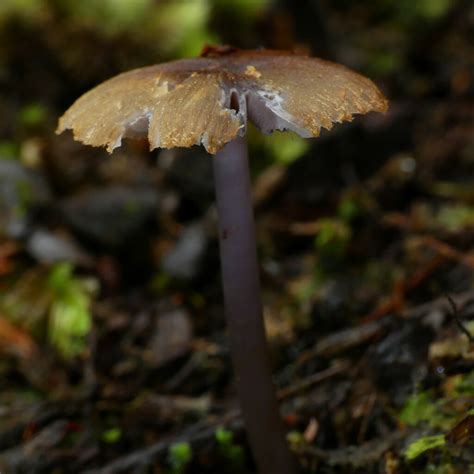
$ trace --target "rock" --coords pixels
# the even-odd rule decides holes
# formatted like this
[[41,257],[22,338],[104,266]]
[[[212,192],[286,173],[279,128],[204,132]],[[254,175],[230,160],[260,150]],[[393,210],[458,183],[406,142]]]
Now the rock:
[[156,366],[160,366],[172,360],[185,354],[190,350],[193,331],[189,313],[183,309],[178,308],[162,314],[158,318],[156,325],[156,331],[150,342],[149,351],[152,363]]
[[202,223],[196,223],[187,227],[181,234],[176,244],[162,259],[162,269],[173,277],[185,279],[191,279],[195,277],[199,271],[201,262],[207,245],[208,236],[205,227]]
[[61,235],[53,233],[47,230],[40,229],[34,232],[27,241],[26,247],[31,256],[41,263],[52,264],[65,261],[85,266],[92,265],[92,259],[76,242]]
[[0,236],[3,232],[7,237],[18,238],[23,237],[28,233],[31,219],[31,211],[36,207],[49,201],[51,197],[50,191],[45,179],[38,171],[27,168],[17,161],[9,159],[2,159],[0,156]]
[[153,188],[124,187],[116,185],[101,189],[94,189],[67,199],[62,206],[63,215],[68,224],[77,232],[85,237],[107,246],[118,247],[123,246],[144,229],[158,209],[159,196],[157,191]]

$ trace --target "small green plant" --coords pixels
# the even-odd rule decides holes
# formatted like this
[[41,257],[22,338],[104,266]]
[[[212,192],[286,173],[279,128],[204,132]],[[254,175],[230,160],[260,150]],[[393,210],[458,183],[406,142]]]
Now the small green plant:
[[190,444],[185,442],[179,442],[170,446],[168,456],[168,460],[171,467],[171,474],[180,474],[185,472],[186,468],[190,463],[192,459],[192,448]]
[[82,353],[86,346],[86,338],[90,330],[92,317],[90,311],[91,302],[97,288],[95,280],[75,277],[72,264],[64,262],[56,265],[49,269],[41,268],[18,274],[8,287],[8,291],[0,293],[0,309],[10,321],[31,333],[34,337],[45,338],[63,359],[70,359]]
[[315,240],[315,245],[322,255],[338,259],[343,258],[345,254],[348,245],[352,236],[352,232],[350,227],[345,222],[340,219],[334,218],[327,218],[318,220],[319,226],[319,230]]
[[109,444],[113,444],[118,442],[121,439],[122,435],[122,431],[119,427],[116,427],[108,429],[102,433],[102,439],[105,443]]
[[72,264],[62,263],[52,269],[47,280],[47,285],[53,294],[49,312],[48,337],[51,344],[66,358],[71,358],[79,354],[84,350],[86,337],[91,327],[90,300],[90,292],[85,282],[74,277]]
[[215,438],[217,443],[219,453],[230,463],[231,469],[239,469],[243,466],[244,458],[244,452],[242,447],[235,443],[234,438],[234,433],[221,427],[216,430],[215,434]]
[[361,212],[361,208],[357,200],[348,198],[341,200],[341,201],[338,207],[338,215],[344,222],[349,222],[358,216]]
[[433,449],[444,446],[445,444],[445,440],[444,435],[434,435],[420,438],[410,444],[407,448],[405,452],[405,456],[408,461],[410,461],[416,458],[427,451]]

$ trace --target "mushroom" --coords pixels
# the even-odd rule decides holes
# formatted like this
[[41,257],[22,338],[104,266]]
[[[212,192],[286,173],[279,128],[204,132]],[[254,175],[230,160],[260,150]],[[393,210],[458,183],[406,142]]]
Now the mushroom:
[[101,84],[79,98],[60,119],[57,134],[71,128],[75,139],[92,146],[105,146],[109,152],[120,146],[124,137],[148,137],[151,150],[157,148],[188,147],[202,144],[213,157],[217,206],[219,219],[219,234],[223,289],[231,352],[238,394],[250,443],[260,474],[288,474],[297,471],[288,448],[272,381],[263,320],[246,139],[247,118],[266,134],[276,130],[291,130],[304,137],[317,137],[322,127],[330,130],[334,122],[351,121],[353,115],[374,111],[385,112],[388,101],[370,80],[340,65],[319,59],[275,50],[241,50],[228,46],[207,46],[199,58],[179,60],[134,70],[119,75]]

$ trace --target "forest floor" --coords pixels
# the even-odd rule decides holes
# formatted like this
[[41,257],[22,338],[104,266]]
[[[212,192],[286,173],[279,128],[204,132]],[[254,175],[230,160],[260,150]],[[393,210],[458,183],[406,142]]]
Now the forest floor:
[[[211,162],[202,149],[149,152],[147,142],[128,142],[112,155],[74,143],[70,135],[55,136],[56,118],[86,89],[123,70],[169,58],[171,50],[155,50],[135,32],[106,34],[52,7],[38,19],[14,15],[0,20],[0,473],[231,473],[255,473],[236,398],[223,315]],[[375,5],[360,7],[339,0],[327,9],[324,27],[313,33],[302,13],[286,7],[311,49],[312,33],[329,57],[367,72],[392,101],[387,115],[361,117],[309,141],[283,134],[262,138],[254,129],[249,132],[266,326],[272,353],[275,379],[290,443],[305,473],[474,474],[474,97],[472,24],[474,13],[471,2],[447,2],[447,9],[422,21],[405,15],[383,17]],[[285,47],[295,38],[280,39],[285,24],[277,8],[253,26],[272,46]],[[223,42],[237,41],[233,29],[218,32]]]

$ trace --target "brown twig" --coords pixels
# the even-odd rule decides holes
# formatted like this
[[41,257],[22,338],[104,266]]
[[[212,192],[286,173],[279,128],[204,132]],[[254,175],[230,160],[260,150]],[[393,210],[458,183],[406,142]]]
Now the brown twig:
[[459,312],[458,308],[456,304],[449,294],[444,294],[449,303],[451,308],[451,313],[450,313],[459,329],[467,336],[471,348],[474,348],[474,337],[469,331],[460,319]]
[[3,349],[22,358],[29,359],[37,350],[37,346],[29,335],[28,333],[10,323],[7,319],[0,314],[0,343]]
[[296,395],[300,392],[305,390],[314,385],[322,382],[334,376],[342,373],[349,369],[351,365],[348,361],[341,361],[324,370],[311,375],[287,387],[283,388],[278,391],[277,396],[280,401],[285,400]]
[[419,245],[422,246],[429,247],[433,250],[438,254],[448,259],[454,260],[474,270],[474,256],[470,253],[464,253],[456,249],[450,245],[445,242],[441,241],[429,235],[419,237]]
[[394,290],[388,300],[381,303],[371,312],[361,318],[361,323],[366,323],[377,320],[391,313],[403,310],[405,303],[405,299],[406,293],[415,289],[422,283],[438,268],[445,262],[445,257],[438,255],[433,258],[424,266],[417,271],[408,279],[402,279],[395,283]]
[[8,273],[11,271],[12,267],[11,257],[15,255],[20,249],[19,245],[17,243],[10,241],[0,244],[0,276]]

